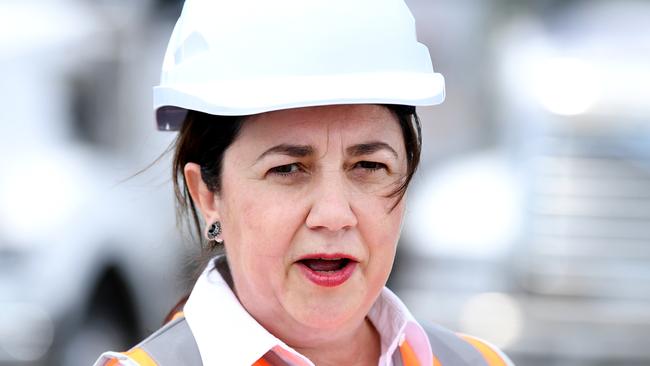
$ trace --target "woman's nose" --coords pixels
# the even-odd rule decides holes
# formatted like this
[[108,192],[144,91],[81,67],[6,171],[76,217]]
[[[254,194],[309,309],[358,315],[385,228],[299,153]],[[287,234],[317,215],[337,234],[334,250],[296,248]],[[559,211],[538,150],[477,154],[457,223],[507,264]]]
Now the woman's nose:
[[345,183],[343,178],[331,177],[337,174],[332,174],[326,179],[322,179],[314,188],[312,195],[312,204],[306,220],[306,225],[311,229],[325,229],[332,232],[351,228],[357,225],[357,217],[351,206],[349,190]]

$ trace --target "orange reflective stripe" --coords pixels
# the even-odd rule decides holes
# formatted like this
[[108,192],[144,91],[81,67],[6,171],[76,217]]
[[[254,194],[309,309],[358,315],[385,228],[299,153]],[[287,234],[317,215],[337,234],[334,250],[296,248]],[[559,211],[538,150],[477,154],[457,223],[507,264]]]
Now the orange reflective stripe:
[[252,366],[272,366],[263,358],[261,358],[257,360]]
[[139,348],[135,348],[131,350],[123,353],[135,361],[141,366],[158,366],[154,361],[143,349]]
[[169,321],[172,321],[182,317],[184,317],[184,312],[182,311],[178,311],[180,312],[177,312],[173,315]]
[[433,366],[442,366],[440,362],[436,356],[434,355],[432,355],[433,361]]
[[[135,348],[127,352],[122,352],[122,353],[138,363],[141,366],[158,366],[155,362],[143,349],[139,348]],[[115,359],[111,359],[104,366],[115,366],[119,365],[119,360]]]
[[412,348],[407,341],[404,341],[400,346],[400,352],[402,357],[402,361],[404,366],[419,366],[420,364]]
[[505,362],[498,354],[494,349],[482,341],[474,337],[463,334],[459,334],[459,336],[469,343],[479,351],[487,362],[489,366],[507,366]]

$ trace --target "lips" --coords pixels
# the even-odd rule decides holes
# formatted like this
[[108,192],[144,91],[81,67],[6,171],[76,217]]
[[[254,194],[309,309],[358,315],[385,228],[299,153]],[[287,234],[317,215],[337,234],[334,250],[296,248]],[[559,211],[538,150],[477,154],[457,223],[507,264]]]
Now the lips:
[[317,254],[304,257],[297,262],[304,276],[310,281],[318,286],[333,287],[341,285],[347,281],[353,274],[358,262],[352,257],[340,254]]
[[343,269],[351,260],[345,258],[341,259],[305,259],[300,262],[314,271],[323,272],[328,272],[337,271]]

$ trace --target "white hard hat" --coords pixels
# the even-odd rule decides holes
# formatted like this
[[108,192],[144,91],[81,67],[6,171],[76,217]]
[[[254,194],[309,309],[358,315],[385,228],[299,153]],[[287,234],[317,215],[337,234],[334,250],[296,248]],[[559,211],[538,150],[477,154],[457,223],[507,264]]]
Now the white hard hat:
[[216,115],[247,115],[282,109],[320,105],[372,103],[414,105],[435,105],[445,100],[444,76],[433,71],[428,49],[416,39],[414,18],[402,0],[186,0],[170,40],[163,63],[160,86],[154,87],[154,108],[159,129],[176,130],[180,128],[188,109]]

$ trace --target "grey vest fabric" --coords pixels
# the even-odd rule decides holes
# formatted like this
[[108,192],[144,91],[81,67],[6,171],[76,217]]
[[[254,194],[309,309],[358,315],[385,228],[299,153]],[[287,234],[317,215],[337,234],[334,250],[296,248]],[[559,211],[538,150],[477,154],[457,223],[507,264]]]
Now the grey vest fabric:
[[[179,365],[196,366],[202,366],[202,362],[198,348],[185,318],[180,318],[170,322],[143,341],[137,346],[145,351],[151,356],[158,366],[175,366]],[[440,326],[425,327],[430,341],[433,353],[438,359],[442,366],[488,366],[481,353],[468,343],[452,332]],[[263,358],[273,366],[291,366],[288,362],[270,351]],[[398,348],[392,356],[393,365],[398,366],[403,366],[402,357]]]
[[176,366],[180,365],[197,366],[203,365],[200,355],[197,345],[185,318],[178,318],[168,323],[136,346],[136,348],[141,348],[160,366]]
[[447,329],[437,325],[432,324],[423,326],[426,332],[430,342],[433,354],[438,358],[442,366],[488,366],[487,362],[479,351],[467,342],[454,333]]

